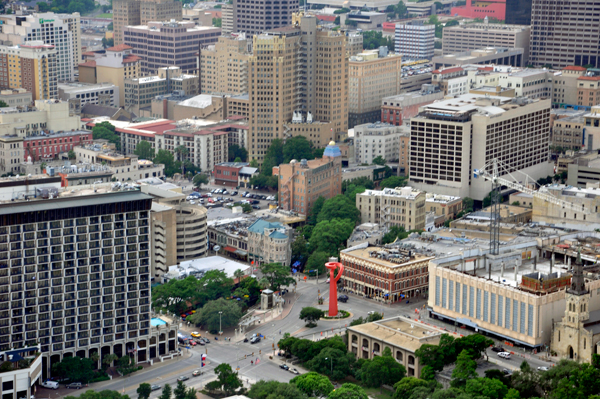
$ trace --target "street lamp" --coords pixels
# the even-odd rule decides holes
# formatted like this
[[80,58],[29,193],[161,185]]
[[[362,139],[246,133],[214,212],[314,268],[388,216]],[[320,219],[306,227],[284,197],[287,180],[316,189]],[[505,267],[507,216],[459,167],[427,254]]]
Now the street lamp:
[[219,334],[222,335],[222,311],[217,312],[219,313],[220,321],[220,327]]
[[325,360],[330,360],[330,367],[331,377],[333,377],[332,366],[332,360],[334,359],[330,358],[325,358]]

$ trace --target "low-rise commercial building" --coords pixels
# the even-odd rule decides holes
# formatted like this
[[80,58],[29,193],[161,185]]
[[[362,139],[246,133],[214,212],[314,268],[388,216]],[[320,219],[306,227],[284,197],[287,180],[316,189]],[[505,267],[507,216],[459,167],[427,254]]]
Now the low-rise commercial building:
[[273,167],[273,176],[278,176],[278,202],[281,209],[298,213],[302,215],[308,215],[315,201],[320,197],[327,199],[332,198],[341,193],[342,176],[341,153],[335,142],[331,142],[324,151],[322,158],[313,160],[293,160],[289,163]]
[[381,108],[381,121],[387,123],[397,126],[401,126],[405,120],[409,119],[417,115],[421,106],[427,105],[444,98],[444,94],[437,85],[428,84],[424,84],[420,91],[410,92],[383,98]]
[[249,187],[249,182],[250,178],[258,174],[258,168],[250,167],[248,162],[226,162],[214,166],[213,174],[216,185],[230,187]]
[[367,166],[358,166],[350,168],[346,168],[342,170],[342,181],[348,181],[360,178],[365,177],[372,181],[377,185],[379,182],[385,178],[385,166],[373,165]]
[[58,98],[69,103],[69,107],[72,112],[79,115],[83,107],[87,104],[92,104],[115,107],[120,107],[120,88],[112,83],[104,83],[64,82],[58,83]]
[[450,27],[443,28],[442,54],[446,55],[466,52],[477,48],[488,47],[513,48],[524,48],[524,62],[527,63],[529,59],[529,47],[531,27],[523,25],[490,24],[488,23],[467,23]]
[[491,47],[481,49],[446,55],[433,57],[432,61],[435,69],[446,67],[458,66],[468,64],[477,64],[481,65],[496,64],[517,67],[525,67],[524,52],[524,48],[500,48]]
[[32,104],[33,100],[32,93],[23,88],[17,88],[15,89],[8,89],[0,90],[0,101],[4,101],[9,107],[24,107]]
[[372,359],[376,356],[381,356],[385,349],[390,349],[393,358],[405,367],[408,377],[420,377],[423,366],[415,353],[423,345],[438,345],[443,332],[422,324],[416,324],[413,320],[400,316],[348,327],[348,351],[355,354],[358,359]]
[[285,266],[291,266],[291,257],[292,229],[288,226],[278,222],[273,222],[261,219],[257,219],[252,225],[248,227],[248,244],[249,258],[260,264],[267,263],[278,263]]
[[401,127],[386,123],[377,122],[368,124],[358,125],[354,127],[354,135],[355,159],[358,164],[372,164],[375,158],[380,157],[384,159],[388,162],[394,162],[399,160],[400,142],[401,136],[408,136]]
[[401,61],[403,57],[399,54],[388,54],[387,47],[383,47],[378,50],[365,51],[349,58],[349,95],[348,116],[350,128],[360,124],[379,121],[381,113],[381,98],[400,93],[402,68]]
[[376,223],[389,228],[394,226],[403,227],[406,231],[415,230],[421,230],[425,229],[426,195],[424,192],[408,187],[396,188],[398,189],[386,188],[382,190],[368,190],[356,196],[356,206],[359,210],[361,215],[361,221],[364,223]]
[[340,280],[343,287],[350,292],[377,300],[386,303],[393,303],[406,298],[411,298],[426,294],[429,286],[428,263],[433,257],[429,255],[422,254],[395,244],[387,245],[382,247],[370,246],[368,242],[340,251],[340,260],[344,266],[344,273]]
[[[598,210],[600,206],[600,190],[597,183],[589,183],[585,185],[570,186],[559,184],[554,184],[549,186],[545,186],[540,189],[558,198],[578,205],[584,207],[584,211],[578,211],[565,208],[563,206],[544,201],[536,197],[533,200],[533,221],[576,230],[591,231],[595,230],[600,222],[600,214]],[[586,173],[586,179],[591,180],[595,176],[593,168]]]
[[[554,120],[552,132],[552,146],[559,147],[565,150],[573,150],[578,151],[585,147],[584,131],[586,127],[583,115],[577,115]],[[596,146],[600,146],[600,143],[596,143]],[[587,141],[589,142],[589,137]]]
[[245,262],[249,262],[248,255],[248,229],[257,219],[248,215],[230,219],[212,220],[208,221],[208,231],[209,245],[212,250],[216,250],[222,256],[228,256]]
[[383,24],[387,20],[387,16],[384,12],[380,12],[364,11],[358,10],[356,11],[352,11],[348,13],[339,14],[341,26],[349,25],[348,21],[354,21],[356,27],[365,31],[372,30],[382,30]]
[[440,195],[432,193],[426,193],[426,212],[435,212],[436,220],[441,217],[442,224],[446,221],[454,219],[462,210],[462,198],[444,195]]

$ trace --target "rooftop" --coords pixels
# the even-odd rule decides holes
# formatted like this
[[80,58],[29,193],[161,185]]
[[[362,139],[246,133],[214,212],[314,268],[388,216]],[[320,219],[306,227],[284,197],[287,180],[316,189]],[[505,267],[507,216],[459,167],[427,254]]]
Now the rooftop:
[[368,197],[366,196],[379,196],[394,197],[408,199],[414,199],[424,192],[408,187],[400,187],[395,189],[389,188],[385,188],[382,190],[367,190],[364,192],[357,195]]
[[168,274],[170,278],[184,278],[190,275],[196,275],[200,276],[211,270],[219,270],[225,272],[229,278],[233,278],[235,270],[249,271],[250,267],[249,265],[240,263],[230,259],[217,256],[211,256],[207,257],[191,260],[181,262],[179,266],[176,265],[170,266]]
[[496,32],[505,33],[508,31],[519,32],[530,29],[530,26],[516,25],[495,24],[475,23],[471,23],[469,24],[465,24],[444,28],[445,29],[451,29],[456,30],[460,29],[465,30],[483,30],[492,32]]
[[412,262],[433,259],[431,255],[422,254],[412,250],[393,245],[379,246],[371,246],[367,243],[363,243],[341,251],[346,255],[353,256],[365,260],[369,260],[378,264],[392,268],[396,268],[403,267]]
[[461,197],[451,196],[447,195],[443,195],[432,193],[427,193],[426,196],[426,201],[429,202],[447,204],[452,202],[461,200]]
[[249,163],[247,162],[223,162],[225,163],[220,163],[215,166],[221,166],[237,168],[242,168],[249,165]]
[[109,51],[118,52],[126,50],[132,49],[134,48],[130,46],[125,44],[119,44],[119,45],[107,48],[106,51]]

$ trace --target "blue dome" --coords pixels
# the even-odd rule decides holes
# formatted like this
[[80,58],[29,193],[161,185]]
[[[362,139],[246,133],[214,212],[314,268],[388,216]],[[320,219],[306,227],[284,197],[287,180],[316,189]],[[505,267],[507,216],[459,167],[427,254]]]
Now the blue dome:
[[341,157],[341,152],[339,148],[335,143],[334,141],[331,141],[324,151],[323,156],[332,157]]

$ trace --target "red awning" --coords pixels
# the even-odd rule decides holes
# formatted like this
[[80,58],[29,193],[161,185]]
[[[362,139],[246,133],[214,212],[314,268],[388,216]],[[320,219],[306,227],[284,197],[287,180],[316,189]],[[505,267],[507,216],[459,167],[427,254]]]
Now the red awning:
[[222,248],[226,251],[234,253],[236,250],[237,249],[229,246],[225,246],[227,247]]

